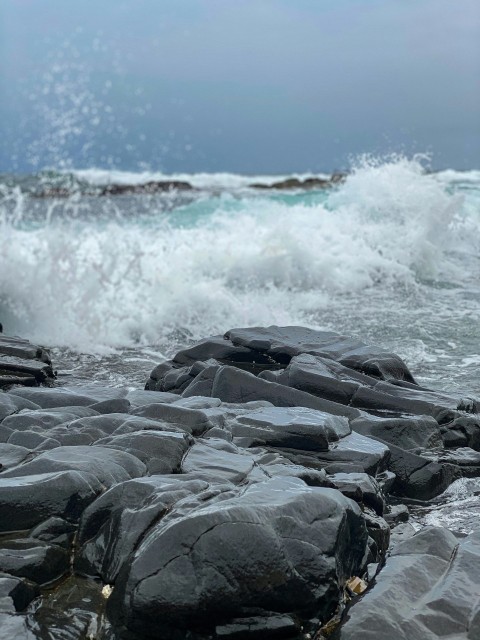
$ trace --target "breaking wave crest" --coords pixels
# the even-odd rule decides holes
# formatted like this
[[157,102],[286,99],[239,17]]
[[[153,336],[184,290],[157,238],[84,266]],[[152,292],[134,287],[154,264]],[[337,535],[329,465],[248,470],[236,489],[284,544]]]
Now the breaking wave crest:
[[455,180],[426,173],[419,161],[396,158],[381,162],[363,162],[355,168],[344,183],[329,192],[284,194],[274,193],[206,193],[165,213],[150,199],[148,216],[138,214],[146,205],[141,196],[126,199],[118,216],[102,217],[102,208],[113,204],[97,198],[77,198],[62,204],[62,216],[28,219],[29,198],[11,189],[0,204],[0,319],[10,333],[17,332],[48,345],[67,345],[80,350],[93,351],[139,343],[152,344],[178,331],[194,338],[242,325],[280,323],[309,323],[316,312],[329,307],[339,297],[381,288],[424,286],[437,278],[461,279],[461,263],[455,256],[475,253],[480,222],[463,195],[452,186]]

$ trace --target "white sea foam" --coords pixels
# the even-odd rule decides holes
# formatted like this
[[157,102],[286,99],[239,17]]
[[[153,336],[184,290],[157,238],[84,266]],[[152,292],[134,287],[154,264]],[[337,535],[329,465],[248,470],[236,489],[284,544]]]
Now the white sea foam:
[[[198,202],[182,207],[170,219],[160,216],[141,222],[131,211],[129,220],[99,224],[72,219],[23,227],[5,214],[0,227],[0,317],[7,328],[49,345],[68,345],[88,352],[140,342],[150,345],[178,330],[196,338],[237,325],[306,322],[316,310],[331,307],[339,297],[375,287],[384,289],[386,300],[390,286],[418,287],[418,282],[441,273],[457,278],[457,273],[446,252],[454,246],[456,251],[469,250],[478,237],[478,221],[465,216],[462,197],[448,193],[435,177],[425,174],[418,162],[399,159],[376,166],[360,166],[337,191],[313,201],[299,197],[293,200],[261,196],[214,200],[209,215],[198,215],[194,225],[180,227],[178,220],[197,216]],[[96,199],[91,206],[101,206],[101,199]]]
[[151,171],[135,172],[91,168],[87,169],[79,169],[72,172],[77,178],[95,186],[100,186],[112,184],[119,184],[140,185],[152,181],[184,181],[190,183],[194,188],[212,190],[218,189],[227,190],[243,189],[253,184],[261,184],[268,185],[281,180],[294,177],[302,180],[313,177],[324,179],[330,178],[330,174],[299,173],[284,175],[244,175],[224,172],[216,173],[177,173],[169,174]]
[[480,184],[480,170],[459,171],[451,169],[446,169],[448,170],[441,171],[436,174],[436,178],[444,182],[449,183],[456,182],[467,183]]

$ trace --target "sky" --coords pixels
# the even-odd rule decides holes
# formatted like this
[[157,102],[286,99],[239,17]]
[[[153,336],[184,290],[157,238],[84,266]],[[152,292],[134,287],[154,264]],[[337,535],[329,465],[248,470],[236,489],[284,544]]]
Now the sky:
[[68,0],[1,0],[0,11],[0,171],[25,173],[47,168],[79,168],[94,167],[173,172],[228,171],[249,174],[344,170],[360,154],[431,153],[433,168],[480,169],[480,3],[476,0]]

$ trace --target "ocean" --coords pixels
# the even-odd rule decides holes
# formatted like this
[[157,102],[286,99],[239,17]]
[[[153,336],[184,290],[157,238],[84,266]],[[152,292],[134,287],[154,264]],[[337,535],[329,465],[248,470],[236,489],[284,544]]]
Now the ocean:
[[[245,176],[229,174],[192,174],[132,173],[94,169],[23,176],[0,175],[0,319],[6,333],[20,335],[50,348],[59,383],[74,385],[94,381],[112,386],[143,387],[151,369],[176,351],[198,339],[236,327],[256,325],[300,325],[352,335],[400,354],[420,384],[439,390],[461,391],[466,395],[480,397],[480,170],[427,172],[423,158],[359,159],[343,182],[330,188],[281,190],[253,188],[251,184],[267,184],[292,176]],[[480,479],[457,480],[435,505],[417,513],[417,523],[439,523],[469,532],[480,513]],[[160,180],[187,181],[194,189],[148,194],[98,195],[106,185],[141,185]]]

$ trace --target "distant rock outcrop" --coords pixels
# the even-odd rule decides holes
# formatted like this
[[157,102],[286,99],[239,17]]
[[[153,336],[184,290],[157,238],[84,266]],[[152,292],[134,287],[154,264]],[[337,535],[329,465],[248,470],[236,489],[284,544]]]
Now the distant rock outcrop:
[[270,184],[260,183],[254,183],[248,186],[252,188],[267,190],[304,190],[323,189],[331,187],[342,182],[346,179],[346,174],[337,173],[332,175],[329,179],[325,179],[316,177],[307,178],[303,180],[294,177],[275,182]]

